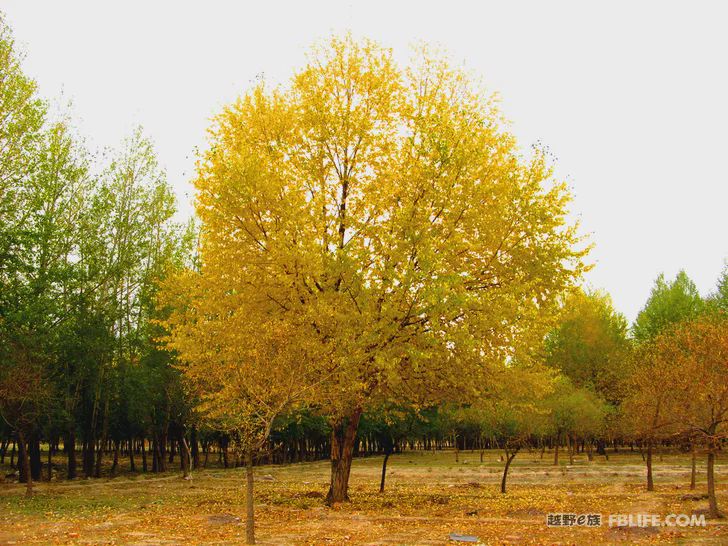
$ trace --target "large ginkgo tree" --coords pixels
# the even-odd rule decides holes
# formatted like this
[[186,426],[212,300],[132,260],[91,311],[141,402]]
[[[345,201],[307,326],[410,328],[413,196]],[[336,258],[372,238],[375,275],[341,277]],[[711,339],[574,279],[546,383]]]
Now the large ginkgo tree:
[[[462,70],[454,69],[441,57],[420,49],[409,67],[400,67],[387,48],[348,36],[333,39],[312,51],[308,63],[284,86],[272,88],[260,82],[216,117],[210,132],[210,146],[198,164],[196,209],[202,224],[199,274],[212,289],[195,292],[195,298],[212,300],[196,321],[218,320],[215,310],[245,316],[265,327],[276,317],[295,317],[295,333],[307,342],[307,381],[317,377],[313,407],[328,417],[332,429],[330,502],[345,501],[358,422],[365,409],[392,399],[419,407],[447,399],[476,399],[493,378],[494,367],[504,366],[521,350],[539,346],[558,296],[582,274],[585,249],[574,226],[565,219],[570,198],[566,186],[556,182],[542,152],[523,156],[504,124],[493,97],[482,92]],[[247,343],[245,336],[255,336],[255,327],[234,334],[216,332],[217,354],[235,354],[221,345]],[[201,325],[200,338],[214,334]]]

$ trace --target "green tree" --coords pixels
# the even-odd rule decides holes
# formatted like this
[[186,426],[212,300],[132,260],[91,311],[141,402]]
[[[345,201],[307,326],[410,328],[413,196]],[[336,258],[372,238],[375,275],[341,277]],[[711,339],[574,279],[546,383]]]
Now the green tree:
[[554,392],[545,400],[544,405],[548,413],[548,429],[555,439],[554,464],[559,465],[559,451],[562,441],[566,441],[569,463],[572,464],[578,441],[583,440],[588,448],[591,459],[591,442],[604,431],[606,418],[610,413],[610,407],[597,395],[589,389],[575,386],[568,377],[560,376],[556,378]]
[[667,281],[663,274],[658,275],[650,295],[645,305],[638,315],[632,328],[632,332],[636,341],[643,342],[653,338],[668,327],[681,321],[695,317],[704,309],[705,304],[695,285],[685,272],[681,270],[673,281]]
[[579,289],[569,294],[566,298],[558,324],[549,334],[546,339],[546,361],[548,365],[558,370],[572,381],[575,386],[589,389],[613,404],[617,404],[621,397],[620,387],[625,373],[625,362],[629,355],[630,346],[627,337],[627,322],[623,315],[615,311],[608,295],[600,292],[585,292]]
[[727,262],[722,271],[718,280],[715,292],[708,297],[708,303],[711,308],[721,310],[728,313],[728,264]]

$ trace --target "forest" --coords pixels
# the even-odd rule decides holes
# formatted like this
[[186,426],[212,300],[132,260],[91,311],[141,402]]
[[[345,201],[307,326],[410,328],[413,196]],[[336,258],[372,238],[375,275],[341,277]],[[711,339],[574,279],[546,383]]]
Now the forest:
[[646,493],[661,487],[657,473],[663,456],[679,456],[703,509],[710,519],[720,518],[726,490],[716,479],[728,429],[728,269],[716,280],[713,292],[703,297],[685,271],[672,278],[657,273],[649,298],[631,325],[607,295],[584,284],[592,242],[569,217],[570,189],[554,177],[548,154],[537,148],[524,155],[495,102],[449,60],[423,47],[409,66],[400,66],[386,47],[346,35],[332,38],[312,50],[312,60],[278,88],[259,81],[211,120],[208,148],[200,153],[193,182],[195,215],[185,219],[149,138],[140,127],[114,150],[90,151],[70,116],[51,106],[22,68],[22,54],[6,21],[0,21],[0,454],[2,498],[43,495],[43,482],[97,481],[162,473],[192,482],[203,469],[238,469],[245,485],[246,541],[254,544],[254,485],[256,468],[326,461],[327,487],[314,504],[328,508],[357,502],[349,482],[355,460],[376,461],[376,491],[386,493],[388,461],[407,453],[445,454],[453,463],[494,461],[499,495],[511,495],[509,471],[521,457],[571,466],[628,454],[644,468],[635,482]]

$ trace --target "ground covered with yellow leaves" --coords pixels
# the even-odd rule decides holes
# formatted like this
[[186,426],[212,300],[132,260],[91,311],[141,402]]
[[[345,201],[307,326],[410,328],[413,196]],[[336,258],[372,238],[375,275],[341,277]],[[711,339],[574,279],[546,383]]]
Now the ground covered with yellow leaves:
[[[548,453],[541,459],[538,452],[518,454],[509,477],[509,491],[504,496],[499,490],[502,465],[499,452],[491,451],[482,464],[478,453],[461,452],[457,463],[453,452],[408,452],[391,456],[385,494],[378,493],[381,457],[356,459],[350,484],[351,503],[329,508],[324,505],[329,465],[325,462],[256,467],[256,504],[258,544],[350,544],[431,545],[452,543],[451,532],[473,536],[486,544],[602,544],[625,543],[728,544],[728,520],[706,520],[706,527],[609,527],[608,514],[704,514],[708,502],[700,497],[705,490],[704,468],[699,467],[698,487],[689,491],[689,457],[670,453],[655,461],[656,491],[649,493],[644,490],[644,466],[638,453],[622,452],[590,461],[580,457],[571,465],[553,466]],[[208,469],[195,472],[191,481],[182,480],[179,474],[122,476],[112,479],[38,483],[35,498],[24,499],[22,484],[0,484],[0,544],[238,544],[244,541],[245,494],[243,469]],[[548,527],[546,521],[548,513],[602,514],[601,527]],[[719,504],[728,511],[728,468],[718,467]]]

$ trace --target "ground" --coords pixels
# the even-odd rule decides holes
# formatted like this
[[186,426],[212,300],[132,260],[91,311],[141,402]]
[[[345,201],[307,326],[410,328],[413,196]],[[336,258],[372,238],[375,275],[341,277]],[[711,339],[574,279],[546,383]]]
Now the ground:
[[[592,463],[579,455],[573,465],[554,466],[550,453],[522,452],[515,458],[505,496],[498,491],[503,464],[497,451],[486,452],[483,464],[478,453],[461,452],[457,463],[453,451],[435,453],[412,451],[390,457],[386,492],[378,493],[381,456],[355,459],[350,486],[351,503],[329,508],[322,502],[327,489],[328,462],[256,467],[256,530],[259,545],[309,544],[430,545],[448,544],[450,533],[468,534],[487,544],[604,544],[623,543],[728,544],[728,520],[706,520],[706,527],[609,528],[607,514],[702,514],[706,510],[704,465],[700,465],[697,490],[689,491],[689,457],[675,452],[655,457],[656,491],[649,493],[644,490],[644,464],[638,452],[609,453],[609,461],[598,455]],[[43,482],[37,486],[36,495],[27,501],[23,496],[24,485],[0,483],[0,544],[242,544],[244,537],[245,494],[243,469],[198,469],[191,480],[182,480],[179,473],[123,475],[112,479]],[[602,514],[601,527],[548,528],[545,517],[550,513]],[[719,503],[728,511],[728,467],[718,466]]]

